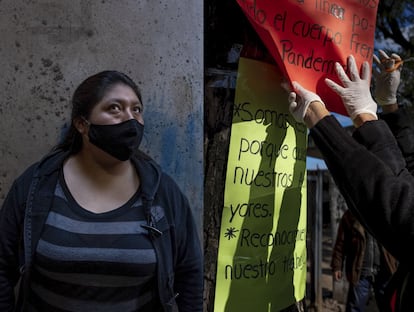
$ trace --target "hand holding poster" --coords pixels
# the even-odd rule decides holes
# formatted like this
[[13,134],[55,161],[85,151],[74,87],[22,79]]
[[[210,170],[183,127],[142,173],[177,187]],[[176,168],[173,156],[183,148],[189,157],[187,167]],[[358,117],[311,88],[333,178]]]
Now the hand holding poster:
[[277,1],[255,0],[236,0],[289,81],[298,81],[303,87],[319,94],[329,110],[342,114],[347,115],[346,111],[339,97],[325,85],[324,79],[329,78],[338,82],[335,71],[335,61],[346,67],[346,57],[353,54],[359,67],[366,60],[372,65],[372,60],[374,52],[374,37],[378,0],[283,0]]

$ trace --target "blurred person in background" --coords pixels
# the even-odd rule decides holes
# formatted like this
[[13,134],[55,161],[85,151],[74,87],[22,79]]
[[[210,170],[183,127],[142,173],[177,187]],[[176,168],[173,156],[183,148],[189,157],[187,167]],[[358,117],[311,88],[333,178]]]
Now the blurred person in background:
[[343,277],[342,275],[344,271],[349,285],[346,303],[346,312],[364,312],[373,290],[379,311],[383,311],[382,307],[386,306],[385,290],[390,278],[397,268],[397,261],[381,246],[377,242],[370,233],[365,230],[364,228],[352,214],[350,210],[346,210],[340,221],[332,255],[331,265],[334,281],[340,281]]

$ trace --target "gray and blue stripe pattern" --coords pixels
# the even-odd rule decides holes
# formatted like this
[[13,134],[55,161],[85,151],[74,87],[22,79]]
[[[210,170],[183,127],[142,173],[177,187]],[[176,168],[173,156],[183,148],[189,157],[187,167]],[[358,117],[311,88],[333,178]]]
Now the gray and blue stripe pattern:
[[139,192],[123,206],[102,214],[95,214],[79,206],[72,197],[61,178],[56,188],[53,208],[50,212],[36,250],[29,302],[33,311],[105,311],[109,312],[148,311],[161,311],[157,295],[156,272],[157,258],[146,229],[140,225],[146,224]]

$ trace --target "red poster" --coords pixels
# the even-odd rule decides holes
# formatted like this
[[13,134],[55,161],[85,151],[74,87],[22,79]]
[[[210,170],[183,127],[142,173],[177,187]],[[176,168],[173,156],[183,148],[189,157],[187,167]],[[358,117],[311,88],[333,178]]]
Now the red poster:
[[324,79],[329,78],[337,82],[334,63],[338,62],[345,67],[347,57],[351,54],[355,57],[358,67],[366,60],[372,65],[374,50],[374,37],[378,0],[240,0],[236,0],[283,72],[290,82],[297,81],[306,88],[320,95],[329,110],[340,114],[347,115],[346,111],[339,97],[325,85]]

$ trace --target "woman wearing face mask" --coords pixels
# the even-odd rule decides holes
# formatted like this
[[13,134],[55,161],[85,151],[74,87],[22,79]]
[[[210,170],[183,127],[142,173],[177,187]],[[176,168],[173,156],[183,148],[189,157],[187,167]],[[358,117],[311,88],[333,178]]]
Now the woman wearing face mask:
[[72,124],[63,142],[40,161],[27,169],[13,184],[0,212],[0,311],[174,311],[202,311],[202,296],[203,284],[201,251],[198,236],[188,202],[173,180],[162,171],[152,159],[138,151],[144,130],[143,107],[140,93],[135,83],[127,76],[117,71],[104,71],[88,78],[75,90],[72,101]]

